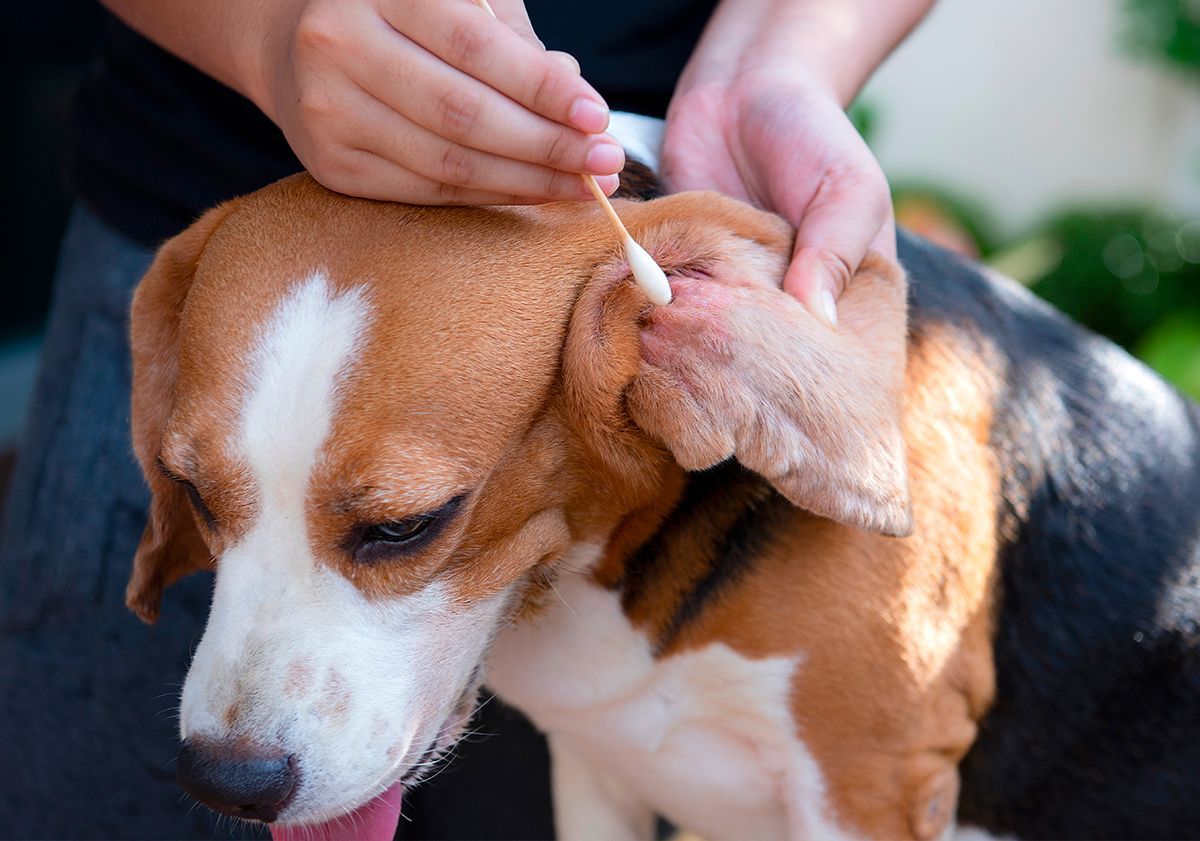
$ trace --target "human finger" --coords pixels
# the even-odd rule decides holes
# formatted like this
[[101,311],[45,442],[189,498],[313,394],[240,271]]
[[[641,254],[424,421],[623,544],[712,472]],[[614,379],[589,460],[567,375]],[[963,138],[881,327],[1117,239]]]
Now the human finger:
[[[365,34],[346,71],[360,87],[397,112],[431,132],[466,147],[563,171],[608,175],[619,172],[624,162],[624,150],[611,135],[587,135],[534,113],[476,79],[452,67],[396,31],[379,27]],[[423,93],[413,97],[414,89]]]
[[463,188],[437,182],[406,169],[385,158],[363,149],[343,149],[337,155],[339,161],[336,166],[328,168],[309,167],[309,171],[317,181],[330,190],[348,195],[370,199],[431,206],[493,206],[538,204],[542,201],[531,197]]
[[[541,49],[545,49],[544,45],[534,30],[523,0],[488,0],[488,6],[496,17],[518,35],[531,44]],[[470,0],[477,5],[482,5],[478,0]]]
[[[576,174],[482,152],[445,139],[412,122],[363,92],[359,92],[354,101],[347,103],[354,118],[344,128],[343,142],[376,154],[434,182],[446,185],[445,199],[435,203],[463,203],[457,199],[449,200],[459,194],[460,189],[526,197],[535,200],[583,200],[591,197],[587,188]],[[612,175],[605,177],[605,182],[615,180]]]
[[881,245],[886,249],[887,229],[891,218],[891,206],[886,183],[881,172],[877,177],[873,174],[826,183],[810,203],[799,223],[792,259],[784,279],[783,288],[802,302],[812,312],[835,329],[837,325],[837,301],[873,244]]
[[546,118],[588,133],[604,132],[608,122],[608,108],[598,93],[563,62],[555,58],[470,1],[420,0],[414,3],[386,2],[380,5],[384,19],[397,31],[402,33],[448,64],[488,85],[528,109]]

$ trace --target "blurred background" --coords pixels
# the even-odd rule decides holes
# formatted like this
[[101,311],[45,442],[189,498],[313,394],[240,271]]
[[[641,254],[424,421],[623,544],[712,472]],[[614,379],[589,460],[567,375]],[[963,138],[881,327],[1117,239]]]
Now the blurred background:
[[892,181],[899,222],[951,248],[976,257],[1023,282],[1080,321],[1114,339],[1192,395],[1200,399],[1200,0],[940,0],[922,26],[885,64],[851,111]]
[[[879,72],[852,112],[892,180],[901,224],[1014,276],[1084,323],[1112,337],[1194,396],[1200,397],[1200,0],[941,0],[927,20]],[[9,3],[0,63],[10,81],[0,94],[8,128],[0,135],[13,218],[1,227],[7,264],[0,318],[0,494],[36,370],[40,331],[49,298],[57,245],[70,201],[60,173],[61,137],[72,90],[87,63],[99,16],[91,0],[59,0],[53,3]]]
[[12,462],[13,449],[35,377],[42,325],[47,309],[58,246],[71,202],[60,169],[66,118],[74,88],[88,63],[100,21],[99,6],[89,0],[7,3],[0,19],[7,22],[0,30],[0,74],[9,81],[0,88],[0,113],[8,115],[0,139],[0,160],[8,161],[4,180],[8,223],[0,225],[0,244],[7,263],[0,302],[0,502]]

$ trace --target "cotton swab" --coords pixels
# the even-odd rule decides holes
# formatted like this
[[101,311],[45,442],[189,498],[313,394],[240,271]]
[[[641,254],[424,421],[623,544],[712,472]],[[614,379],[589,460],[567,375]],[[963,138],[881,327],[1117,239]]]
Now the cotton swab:
[[[608,198],[600,188],[594,177],[589,174],[581,174],[582,179],[597,201],[609,220],[623,248],[629,263],[632,274],[639,287],[651,302],[657,305],[668,305],[672,299],[671,288],[664,272],[645,249],[634,240],[621,220]],[[476,4],[495,18],[495,14],[487,0],[475,0]]]

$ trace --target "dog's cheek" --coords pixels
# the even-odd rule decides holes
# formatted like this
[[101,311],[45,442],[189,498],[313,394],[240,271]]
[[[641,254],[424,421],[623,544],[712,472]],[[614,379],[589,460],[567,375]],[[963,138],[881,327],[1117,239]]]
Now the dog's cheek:
[[562,509],[552,508],[538,513],[525,522],[518,530],[505,539],[493,543],[470,561],[453,570],[453,592],[456,599],[467,604],[475,604],[497,596],[539,563],[555,560],[565,552],[570,543],[570,532]]

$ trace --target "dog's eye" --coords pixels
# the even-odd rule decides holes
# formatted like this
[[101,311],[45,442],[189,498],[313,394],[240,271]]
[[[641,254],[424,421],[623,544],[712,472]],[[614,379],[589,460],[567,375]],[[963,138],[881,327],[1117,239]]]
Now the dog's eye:
[[201,518],[209,528],[216,529],[216,519],[209,508],[204,502],[198,491],[191,482],[184,481],[183,484],[185,491],[191,503]]
[[170,480],[182,486],[196,512],[209,528],[215,530],[217,526],[216,518],[203,500],[199,492],[193,483],[179,475],[166,466],[161,457],[155,460],[159,471]]
[[413,553],[433,541],[451,519],[465,497],[465,494],[453,498],[435,510],[395,521],[370,525],[360,530],[357,542],[351,549],[354,559],[362,563],[371,563],[395,558]]
[[421,535],[428,527],[432,521],[432,515],[426,514],[391,523],[377,525],[369,527],[364,534],[363,538],[364,542],[373,541],[378,541],[387,543],[402,544],[412,540]]

